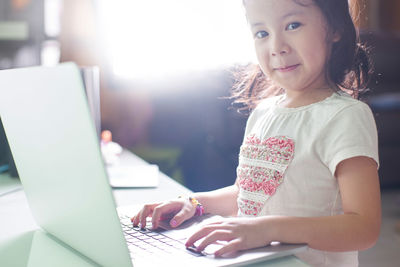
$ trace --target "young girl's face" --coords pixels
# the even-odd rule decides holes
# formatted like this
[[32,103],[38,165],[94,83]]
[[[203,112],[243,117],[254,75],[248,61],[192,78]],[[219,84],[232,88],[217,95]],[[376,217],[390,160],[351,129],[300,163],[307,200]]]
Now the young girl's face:
[[294,0],[247,0],[245,3],[246,15],[253,35],[257,57],[261,68],[265,75],[276,84],[287,90],[293,90],[298,91],[319,89],[327,86],[327,81],[325,76],[326,64],[330,54],[331,46],[334,36],[330,42],[327,37],[328,31],[327,23],[322,13],[318,7],[314,5],[312,0],[303,0],[295,2]]

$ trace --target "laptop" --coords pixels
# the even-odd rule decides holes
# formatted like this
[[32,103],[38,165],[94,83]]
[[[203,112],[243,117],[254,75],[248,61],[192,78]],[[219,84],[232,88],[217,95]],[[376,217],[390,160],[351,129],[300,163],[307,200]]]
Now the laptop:
[[[128,217],[118,214],[102,157],[95,127],[90,114],[78,67],[73,63],[66,63],[53,67],[33,67],[0,71],[0,114],[10,146],[31,211],[38,225],[48,233],[102,266],[144,266],[159,265],[159,262],[172,263],[176,266],[215,266],[242,265],[263,260],[297,253],[305,250],[308,246],[283,244],[242,252],[228,257],[216,258],[211,255],[196,255],[175,241],[173,247],[181,250],[169,252],[154,251],[149,256],[146,249],[133,251],[128,249],[134,246],[127,241],[132,241],[135,233],[139,231],[130,225]],[[199,222],[189,222],[180,230],[161,230],[154,232],[145,229],[143,234],[157,234],[169,238],[177,235],[176,241],[186,237],[195,231],[187,227],[199,227]]]

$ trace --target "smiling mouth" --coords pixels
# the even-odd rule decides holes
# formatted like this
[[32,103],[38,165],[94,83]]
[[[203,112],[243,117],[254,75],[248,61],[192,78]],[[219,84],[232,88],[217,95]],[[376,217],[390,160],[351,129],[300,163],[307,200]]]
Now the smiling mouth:
[[275,70],[282,72],[288,72],[294,70],[299,66],[301,65],[299,64],[294,64],[296,65],[292,65],[280,68],[275,68]]

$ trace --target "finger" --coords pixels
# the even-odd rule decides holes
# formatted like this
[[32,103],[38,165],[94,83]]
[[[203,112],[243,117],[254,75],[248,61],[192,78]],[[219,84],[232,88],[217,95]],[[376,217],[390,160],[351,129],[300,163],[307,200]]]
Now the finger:
[[191,236],[188,239],[185,244],[186,247],[190,247],[194,245],[195,242],[201,239],[206,236],[213,231],[217,230],[218,229],[214,226],[207,225],[196,232]]
[[224,223],[224,221],[216,221],[214,222],[210,222],[205,225],[222,225],[220,224]]
[[133,217],[132,216],[131,221],[133,225],[133,226],[137,226],[139,222],[140,214],[140,212],[138,213]]
[[154,208],[152,216],[152,224],[154,229],[157,228],[158,228],[159,222],[161,220],[168,217],[169,214],[177,212],[180,208],[181,204],[177,203],[170,203],[172,202],[168,203],[162,204]]
[[138,226],[138,225],[140,221],[140,217],[143,210],[143,207],[135,216],[131,218],[131,219],[133,226]]
[[185,207],[184,207],[170,220],[170,224],[172,227],[176,227],[180,225],[185,221],[194,216],[194,212],[196,211],[191,211],[191,210]]
[[145,211],[145,207],[149,205],[144,205],[136,215],[131,218],[131,223],[132,221],[133,226],[138,226],[138,225],[140,221],[141,214]]
[[241,249],[241,240],[239,239],[236,239],[232,240],[228,243],[218,250],[214,252],[214,254],[217,258],[218,257],[224,254],[231,253],[238,251]]
[[159,204],[147,204],[143,206],[142,212],[141,212],[139,217],[140,225],[141,228],[145,228],[146,224],[146,218],[152,214],[154,207],[155,207]]
[[197,247],[196,250],[198,251],[202,251],[209,245],[217,241],[229,241],[233,239],[232,234],[230,231],[222,230],[217,230],[212,232],[203,239]]

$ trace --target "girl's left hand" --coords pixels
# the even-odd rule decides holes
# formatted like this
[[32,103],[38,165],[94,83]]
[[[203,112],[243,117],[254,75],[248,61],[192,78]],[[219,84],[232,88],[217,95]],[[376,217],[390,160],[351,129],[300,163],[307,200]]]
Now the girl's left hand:
[[272,241],[269,236],[266,218],[258,217],[256,218],[227,218],[222,221],[208,224],[204,226],[190,237],[188,239],[186,243],[186,247],[192,247],[196,241],[204,238],[196,248],[197,251],[202,251],[209,245],[218,241],[226,241],[228,242],[214,253],[215,256],[220,256],[224,254],[254,248],[266,246]]

